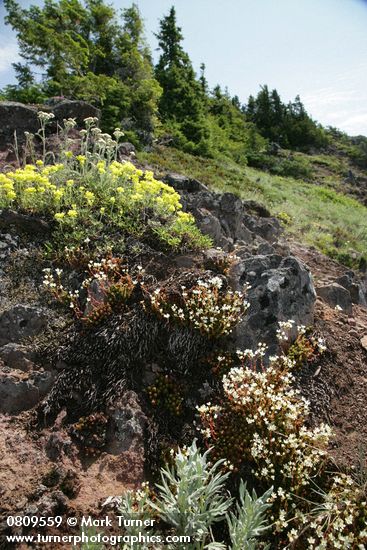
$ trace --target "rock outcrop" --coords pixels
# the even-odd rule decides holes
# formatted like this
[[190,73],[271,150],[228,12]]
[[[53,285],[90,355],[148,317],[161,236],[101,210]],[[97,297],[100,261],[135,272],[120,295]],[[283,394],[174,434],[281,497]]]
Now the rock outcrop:
[[47,326],[48,320],[47,314],[40,308],[22,304],[18,304],[13,307],[3,312],[0,316],[0,346],[3,346],[9,343],[16,343],[25,338],[34,336],[38,334]]
[[79,126],[83,126],[83,120],[88,117],[95,117],[100,118],[100,111],[95,107],[83,101],[74,101],[63,99],[56,102],[52,105],[27,105],[20,103],[8,101],[0,101],[0,147],[14,146],[14,134],[16,130],[18,144],[25,142],[25,132],[36,133],[39,128],[39,123],[37,113],[41,111],[53,113],[55,118],[51,126],[51,130],[56,131],[56,123],[63,124],[63,119],[74,118]]
[[232,286],[239,290],[246,284],[250,285],[247,295],[250,306],[247,316],[236,328],[234,334],[236,349],[255,348],[259,342],[265,342],[269,347],[269,353],[277,353],[276,334],[279,321],[286,321],[292,319],[296,325],[309,325],[313,324],[314,306],[316,296],[311,275],[306,267],[294,257],[290,256],[284,258],[279,255],[272,254],[251,257],[235,265],[231,273]]
[[167,182],[171,181],[182,197],[182,202],[186,210],[193,214],[197,224],[203,233],[212,237],[214,244],[221,247],[227,251],[233,251],[235,246],[246,246],[249,253],[252,248],[264,243],[275,244],[282,231],[279,221],[275,218],[269,217],[267,211],[258,204],[258,211],[267,214],[263,217],[253,215],[254,211],[254,203],[248,204],[232,193],[217,194],[211,192],[198,181],[183,177],[179,178],[175,175],[170,175],[165,178]]

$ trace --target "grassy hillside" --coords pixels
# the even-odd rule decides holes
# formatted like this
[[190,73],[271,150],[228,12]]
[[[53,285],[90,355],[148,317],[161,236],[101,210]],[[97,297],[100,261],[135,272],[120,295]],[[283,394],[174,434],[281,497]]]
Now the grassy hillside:
[[[341,179],[347,168],[340,159],[326,155],[315,157],[302,155],[304,161],[312,167],[311,176],[308,181],[275,175],[253,168],[242,166],[230,160],[214,160],[195,157],[171,148],[160,147],[151,153],[139,153],[139,160],[148,163],[158,171],[173,171],[182,173],[196,178],[217,191],[230,191],[246,199],[254,199],[267,206],[274,215],[279,216],[288,232],[304,243],[315,246],[323,252],[350,267],[362,265],[367,258],[367,208],[353,198],[341,193]],[[321,170],[328,168],[327,174],[322,178],[322,173],[317,171],[317,165],[321,165]],[[323,185],[318,184],[316,180],[323,181]]]

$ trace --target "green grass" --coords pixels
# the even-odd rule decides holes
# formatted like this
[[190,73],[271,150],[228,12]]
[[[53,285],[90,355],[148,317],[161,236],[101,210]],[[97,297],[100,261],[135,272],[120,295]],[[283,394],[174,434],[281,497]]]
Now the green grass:
[[230,160],[214,160],[194,157],[171,148],[161,148],[151,153],[139,153],[139,160],[147,163],[158,172],[173,171],[197,178],[217,192],[231,191],[244,199],[254,199],[268,207],[273,214],[289,221],[286,226],[286,231],[295,236],[299,241],[315,246],[324,253],[351,267],[357,267],[361,258],[367,258],[367,208],[357,201],[330,188],[294,179],[272,175],[256,169],[241,166]]

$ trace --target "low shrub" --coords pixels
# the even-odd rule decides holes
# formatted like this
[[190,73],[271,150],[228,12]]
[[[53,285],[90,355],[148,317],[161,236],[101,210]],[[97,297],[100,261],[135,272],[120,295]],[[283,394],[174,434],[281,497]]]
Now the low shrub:
[[288,535],[290,542],[300,541],[306,538],[309,548],[313,550],[354,549],[365,549],[367,544],[367,497],[366,486],[361,486],[349,475],[341,473],[336,475],[332,481],[329,491],[318,491],[317,497],[321,496],[321,502],[313,506],[312,510],[307,514],[297,513],[300,524],[299,528],[291,531]]
[[130,162],[117,162],[119,140],[123,134],[117,128],[113,138],[95,126],[95,118],[86,119],[86,129],[81,131],[81,154],[73,153],[69,131],[76,124],[72,119],[66,122],[62,134],[62,144],[58,162],[46,163],[55,156],[46,151],[45,129],[52,116],[47,113],[40,113],[41,128],[39,133],[43,146],[43,159],[19,169],[0,175],[0,208],[9,208],[43,216],[55,222],[54,240],[58,248],[79,244],[85,239],[98,242],[99,249],[105,235],[115,236],[117,241],[122,239],[124,235],[131,235],[141,239],[154,240],[169,249],[205,247],[210,245],[211,240],[200,233],[191,215],[182,211],[179,194],[170,186],[155,179],[152,172],[139,170]]
[[[215,541],[212,528],[216,523],[227,522],[232,550],[246,549],[253,550],[257,547],[257,541],[269,527],[264,516],[268,506],[267,502],[272,488],[259,498],[254,491],[251,495],[247,490],[245,484],[240,483],[239,502],[235,509],[231,510],[233,500],[226,490],[225,484],[229,474],[220,471],[223,461],[211,462],[210,450],[203,453],[198,449],[195,440],[190,447],[172,453],[172,464],[161,468],[161,482],[152,490],[146,485],[139,491],[126,493],[122,498],[120,510],[125,517],[137,517],[142,520],[156,518],[163,528],[167,528],[177,536],[191,536],[191,543],[178,543],[172,547],[188,550],[201,550],[205,548],[213,550],[225,550],[228,545]],[[136,534],[136,527],[127,527],[127,532],[130,536]],[[143,535],[152,535],[154,531],[146,530]]]
[[178,323],[187,325],[212,338],[217,338],[229,334],[233,328],[240,320],[248,309],[249,305],[245,299],[243,293],[229,290],[221,290],[224,281],[219,277],[214,277],[206,281],[198,280],[196,286],[190,289],[182,287],[180,296],[172,297],[163,289],[157,289],[150,299],[150,304],[153,311],[162,318]]
[[213,446],[213,458],[229,460],[230,469],[249,477],[256,486],[267,488],[271,483],[274,487],[273,500],[273,511],[277,530],[283,530],[287,525],[287,519],[293,510],[295,496],[305,497],[313,478],[317,477],[326,455],[326,450],[331,433],[330,428],[323,424],[312,429],[307,427],[308,403],[294,387],[294,378],[292,374],[293,362],[284,355],[271,357],[269,366],[265,367],[262,362],[266,352],[266,346],[261,344],[255,352],[248,350],[237,352],[242,366],[232,368],[223,378],[223,391],[217,404],[209,403],[198,408],[202,424],[201,432],[208,445]]

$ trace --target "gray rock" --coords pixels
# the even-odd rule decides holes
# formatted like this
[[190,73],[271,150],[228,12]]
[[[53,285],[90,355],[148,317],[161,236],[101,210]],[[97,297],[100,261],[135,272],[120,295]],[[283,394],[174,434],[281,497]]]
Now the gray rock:
[[141,409],[136,393],[132,391],[127,391],[119,400],[112,405],[108,411],[109,423],[107,433],[107,442],[106,451],[111,454],[117,455],[123,452],[130,451],[144,456],[144,435],[147,419]]
[[[186,177],[173,175],[178,178],[179,184],[175,184],[180,191],[182,203],[185,210],[193,214],[201,230],[212,237],[215,245],[224,247],[227,251],[232,249],[233,243],[242,246],[254,243],[257,237],[271,244],[275,244],[282,231],[280,223],[276,218],[271,218],[268,210],[254,201],[243,201],[237,196],[232,193],[217,194],[210,192],[206,189],[196,191],[196,188],[191,188]],[[267,252],[271,251],[268,247]]]
[[136,149],[134,145],[132,143],[128,142],[124,142],[119,145],[119,154],[126,157],[127,156],[135,155],[136,151]]
[[266,241],[262,241],[264,242],[259,242],[256,248],[256,251],[257,255],[266,255],[275,254],[276,252],[273,246],[269,243]]
[[346,313],[352,313],[352,301],[350,292],[344,287],[337,283],[331,283],[331,284],[319,287],[317,287],[317,295],[323,299],[326,303],[332,307],[340,306]]
[[311,275],[305,266],[294,257],[290,256],[286,258],[272,254],[273,255],[254,256],[240,262],[231,270],[230,277],[231,285],[237,290],[242,290],[244,284],[249,283],[251,287],[247,294],[247,298],[250,303],[250,307],[245,318],[234,331],[234,341],[236,348],[242,349],[249,348],[256,348],[259,342],[264,342],[269,345],[269,353],[277,353],[276,332],[279,321],[294,320],[296,324],[313,324],[314,305],[316,297]]
[[280,222],[275,218],[260,218],[245,214],[243,217],[243,223],[250,231],[256,235],[261,237],[270,243],[274,243],[282,233],[282,228]]
[[38,503],[34,504],[30,504],[25,511],[25,515],[33,516],[34,515],[46,517],[52,517],[61,514],[67,510],[68,506],[67,502],[67,498],[62,491],[58,490],[54,490],[51,494],[44,494],[41,498]]
[[39,126],[37,115],[37,108],[15,102],[7,101],[2,101],[0,104],[0,146],[13,145],[14,143],[14,132],[16,129],[18,142],[22,142],[25,138],[24,133],[25,131],[33,133],[38,130]]
[[356,277],[356,274],[352,271],[349,271],[334,281],[339,284],[349,291],[351,297],[352,303],[367,306],[367,292],[366,285]]
[[9,343],[18,343],[24,338],[34,336],[40,333],[47,326],[47,314],[40,308],[27,305],[18,304],[2,313],[0,317],[0,346],[3,346]]
[[30,374],[27,374],[21,371],[4,367],[0,367],[0,412],[11,414],[16,414],[22,411],[29,410],[39,402],[48,392],[51,389],[54,378],[53,372],[46,371],[35,371]]
[[225,250],[229,251],[233,249],[233,239],[232,242],[225,236],[220,222],[218,218],[210,211],[204,208],[198,208],[192,212],[195,218],[197,225],[204,235],[208,235],[213,239],[213,243],[217,246],[221,246]]
[[50,225],[45,221],[39,218],[25,214],[23,214],[10,210],[0,210],[0,229],[9,229],[9,227],[14,227],[20,232],[24,232],[33,235],[44,235],[50,232]]
[[221,211],[225,214],[229,214],[233,215],[234,214],[243,212],[243,203],[239,197],[231,193],[227,192],[220,196],[220,207]]
[[271,214],[269,210],[263,205],[253,200],[244,200],[243,204],[245,211],[249,214],[267,218],[271,217]]
[[207,187],[196,179],[192,178],[182,175],[174,173],[170,173],[163,177],[163,181],[173,187],[175,190],[180,191],[194,192],[203,191],[209,191]]
[[253,248],[249,245],[241,245],[238,247],[236,247],[235,252],[236,256],[240,258],[241,259],[246,259],[252,256],[253,256],[252,249]]
[[236,196],[230,193],[226,193],[222,195],[220,202],[220,215],[219,215],[222,228],[226,237],[234,239],[234,242],[238,241],[242,241],[242,243],[251,243],[254,237],[253,233],[243,224],[243,205],[241,200]]
[[74,101],[65,99],[52,107],[52,111],[55,116],[55,120],[62,124],[63,119],[72,118],[76,120],[78,126],[84,127],[84,119],[90,117],[95,117],[100,119],[101,113],[99,109],[88,103],[84,101],[78,100]]
[[34,368],[34,364],[35,354],[25,346],[15,343],[9,343],[0,348],[0,359],[2,359],[6,366],[26,372],[31,370]]
[[72,441],[69,435],[62,432],[52,432],[47,442],[45,448],[47,456],[52,460],[57,460],[61,459],[64,455],[68,456],[72,456],[73,452],[73,446]]
[[272,155],[277,156],[281,150],[281,146],[278,143],[274,142],[270,142],[267,148],[267,153]]
[[14,132],[16,129],[18,142],[21,143],[25,141],[25,132],[36,133],[40,127],[37,113],[40,111],[52,112],[56,117],[48,127],[48,131],[55,132],[57,123],[62,124],[64,119],[70,118],[74,118],[79,126],[84,126],[84,119],[88,117],[96,117],[100,119],[101,114],[99,109],[83,101],[78,100],[76,101],[64,99],[57,102],[53,105],[44,105],[36,107],[15,102],[5,101],[0,102],[0,146],[14,145]]

